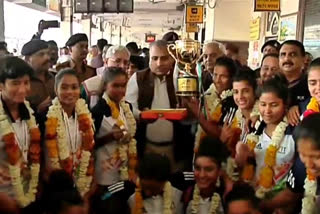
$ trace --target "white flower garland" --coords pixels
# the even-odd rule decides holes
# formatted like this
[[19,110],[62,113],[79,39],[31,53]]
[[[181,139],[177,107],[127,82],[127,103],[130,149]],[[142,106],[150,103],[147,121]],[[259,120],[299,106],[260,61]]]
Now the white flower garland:
[[[282,142],[283,137],[285,136],[285,132],[288,125],[288,121],[286,117],[284,117],[282,121],[278,124],[275,130],[273,131],[270,145],[268,146],[273,146],[277,148],[277,150],[279,149]],[[259,198],[264,198],[265,194],[271,190],[273,188],[270,188],[266,189],[266,188],[259,186],[256,192],[256,196]]]
[[[212,83],[210,87],[205,93],[204,99],[205,107],[208,111],[207,112],[208,119],[210,120],[210,116],[214,113],[218,106],[221,105],[221,101],[231,96],[233,96],[233,90],[226,90],[221,93],[220,98],[219,96],[216,89],[215,85]],[[195,149],[198,149],[200,144],[201,136],[204,131],[199,123],[197,130],[197,132],[195,138]]]
[[250,117],[260,116],[259,107],[259,101],[258,99],[255,103],[253,108],[250,114]]
[[[119,155],[121,160],[123,164],[120,168],[120,174],[121,180],[128,180],[129,176],[128,175],[128,155],[136,155],[137,153],[136,145],[136,141],[134,137],[136,132],[136,121],[132,112],[131,112],[129,104],[126,103],[124,99],[122,100],[121,100],[119,104],[122,109],[123,109],[124,115],[125,116],[128,128],[128,131],[130,135],[131,139],[129,143],[130,144],[125,144],[120,146],[119,149]],[[103,98],[106,102],[107,104],[109,99],[109,98],[107,94],[105,93],[104,92]]]
[[[191,213],[193,214],[197,214],[198,212],[199,205],[201,197],[200,195],[200,191],[197,185],[198,184],[195,184],[195,188],[193,194],[193,198],[191,202]],[[218,193],[214,193],[212,197],[211,196],[211,201],[210,210],[208,214],[215,214],[219,213],[218,209],[219,209],[221,201],[220,195]]]
[[316,214],[317,212],[316,199],[317,181],[315,180],[309,180],[307,175],[305,181],[304,188],[305,190],[304,197],[302,201],[302,207],[301,214]]
[[[21,206],[25,207],[35,200],[37,191],[39,177],[40,167],[40,163],[32,163],[30,167],[31,177],[29,184],[28,190],[26,193],[24,190],[23,183],[23,179],[21,176],[21,169],[20,165],[8,165],[11,182],[14,192],[16,199]],[[0,129],[1,137],[11,133],[14,133],[14,129],[9,121],[8,115],[5,113],[2,102],[1,100],[0,105]],[[32,110],[28,101],[24,101],[25,106],[28,110],[30,117],[30,119],[26,121],[29,130],[37,127],[35,119],[33,115],[33,110]]]
[[[66,128],[62,116],[63,109],[57,97],[52,101],[52,104],[49,108],[48,115],[47,113],[47,118],[57,118],[58,122],[57,129],[57,138],[59,157],[60,160],[64,160],[70,157],[70,152],[66,135]],[[92,176],[88,176],[86,175],[90,160],[91,152],[82,150],[81,152],[81,156],[79,164],[79,172],[76,178],[75,182],[78,188],[79,192],[83,195],[89,191],[92,181]],[[88,115],[90,120],[92,125],[93,123],[91,118],[91,114],[84,99],[78,99],[75,106],[75,111],[77,115],[86,114]],[[51,159],[52,167],[55,168],[60,169],[61,165],[59,164],[59,160],[55,159]],[[92,128],[93,130],[93,125]]]

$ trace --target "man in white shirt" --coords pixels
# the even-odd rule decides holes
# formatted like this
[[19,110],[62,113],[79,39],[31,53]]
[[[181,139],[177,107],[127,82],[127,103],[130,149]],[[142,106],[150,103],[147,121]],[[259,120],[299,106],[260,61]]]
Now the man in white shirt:
[[104,60],[104,66],[100,68],[97,69],[97,76],[92,77],[92,78],[85,80],[82,84],[82,86],[84,90],[82,90],[82,97],[86,99],[89,104],[90,108],[93,108],[96,104],[99,98],[99,97],[103,92],[103,82],[102,78],[104,73],[108,67],[119,67],[126,71],[129,65],[130,53],[126,47],[119,45],[115,45],[117,46],[112,46],[107,49],[104,50],[102,55]]
[[[145,70],[136,72],[129,80],[127,88],[126,99],[133,107],[133,112],[136,118],[139,119],[141,111],[148,109],[161,109],[176,108],[177,101],[173,84],[173,76],[172,74],[173,62],[168,52],[166,41],[160,40],[153,42],[150,46],[150,57],[149,68]],[[145,152],[153,152],[167,155],[171,162],[174,163],[173,147],[174,137],[174,124],[170,121],[162,119],[161,120],[157,120],[151,123],[146,123],[146,121],[140,121],[138,128],[137,141],[138,139],[138,151],[140,157]]]

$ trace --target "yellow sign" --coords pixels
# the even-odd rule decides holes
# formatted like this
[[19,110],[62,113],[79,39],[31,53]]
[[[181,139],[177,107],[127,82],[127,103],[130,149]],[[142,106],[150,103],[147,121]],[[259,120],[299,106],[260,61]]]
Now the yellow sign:
[[250,39],[251,41],[258,40],[259,40],[260,34],[260,17],[257,17],[259,18],[250,21]]
[[198,32],[198,27],[197,23],[186,23],[186,32],[190,33],[193,32]]
[[60,11],[59,5],[59,1],[57,0],[49,0],[49,10],[55,11],[58,12]]
[[186,23],[203,23],[203,6],[199,5],[187,5],[186,12]]
[[280,0],[255,0],[255,7],[254,11],[280,11]]

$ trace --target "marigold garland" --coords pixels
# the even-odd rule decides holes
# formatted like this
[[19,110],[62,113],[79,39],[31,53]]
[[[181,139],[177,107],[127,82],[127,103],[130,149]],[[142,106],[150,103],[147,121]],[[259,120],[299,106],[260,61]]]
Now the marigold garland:
[[5,149],[8,156],[9,166],[9,172],[14,193],[18,202],[20,206],[25,207],[35,200],[37,191],[39,177],[40,167],[40,132],[36,124],[35,119],[33,115],[33,111],[27,101],[23,101],[29,113],[30,119],[26,121],[29,130],[30,138],[28,154],[29,163],[31,163],[30,168],[31,177],[29,183],[28,190],[29,191],[25,192],[23,184],[24,180],[21,176],[21,165],[20,167],[21,152],[19,148],[18,143],[16,140],[15,133],[11,124],[10,120],[3,107],[2,100],[0,103],[0,131],[2,136],[2,139],[5,144]]
[[[124,99],[118,103],[123,110],[126,120],[130,137],[130,142],[127,144],[120,145],[117,152],[122,162],[120,169],[120,174],[121,180],[132,180],[135,176],[135,170],[137,163],[137,156],[136,141],[134,137],[136,132],[136,122],[132,112],[131,112],[129,104],[126,103]],[[120,111],[118,107],[115,102],[110,99],[106,93],[104,93],[103,98],[109,106],[111,110],[111,114],[112,118],[116,120],[116,123],[121,129],[125,124],[120,115]]]
[[[172,192],[173,190],[170,182],[168,181],[167,181],[164,186],[163,199],[163,214],[171,214],[173,213],[172,208],[173,203],[172,196]],[[143,203],[142,190],[140,185],[138,181],[137,187],[135,191],[135,202],[132,211],[133,214],[143,214],[144,212],[144,207]]]
[[[214,84],[211,84],[210,88],[205,92],[204,101],[205,99],[205,108],[208,115],[208,120],[210,121],[217,122],[219,121],[222,114],[222,108],[221,101],[233,95],[233,91],[229,90],[223,91],[219,97],[218,93]],[[197,153],[201,141],[206,135],[206,134],[199,123],[195,139],[195,143],[194,152]]]
[[315,112],[320,112],[320,106],[318,102],[315,97],[312,97],[310,101],[307,106],[307,110],[313,110]]
[[[247,163],[244,167],[241,176],[242,180],[249,183],[254,179],[255,172],[255,168],[253,164]],[[259,136],[253,134],[249,134],[247,137],[247,142],[246,144],[248,145],[249,149],[250,152],[254,152],[254,147],[255,149],[257,142],[258,144]]]
[[52,106],[50,106],[47,116],[46,127],[46,145],[48,149],[48,154],[52,169],[58,169],[62,168],[68,172],[69,174],[74,176],[75,182],[80,193],[83,195],[89,191],[92,182],[93,170],[93,158],[91,154],[94,146],[94,135],[93,122],[91,118],[91,115],[85,102],[83,99],[78,99],[75,106],[75,112],[78,117],[79,128],[81,135],[81,152],[77,173],[73,169],[73,161],[69,150],[68,141],[66,135],[66,128],[63,119],[63,109],[57,97],[52,102]]
[[276,164],[276,155],[279,148],[285,135],[285,131],[288,125],[287,119],[285,116],[283,120],[277,126],[273,133],[272,132],[271,142],[266,152],[265,159],[265,165],[263,169],[261,171],[259,177],[259,186],[257,191],[256,192],[257,197],[262,198],[264,198],[265,194],[271,190],[274,183],[273,181],[274,171],[274,167]]
[[305,180],[304,187],[305,190],[304,197],[302,201],[302,207],[301,214],[316,214],[317,212],[316,199],[317,181],[314,175],[307,169],[307,176]]
[[[200,197],[200,191],[197,185],[198,184],[195,184],[195,188],[193,194],[193,198],[191,202],[191,213],[193,214],[197,214],[198,212],[201,195]],[[218,209],[219,209],[221,203],[221,199],[219,194],[215,192],[214,192],[211,198],[210,212],[209,210],[208,214],[214,214],[218,213]]]

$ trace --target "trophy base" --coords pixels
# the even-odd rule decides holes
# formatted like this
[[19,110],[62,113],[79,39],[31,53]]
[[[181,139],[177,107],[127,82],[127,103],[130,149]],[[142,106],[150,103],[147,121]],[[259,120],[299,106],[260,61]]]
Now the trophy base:
[[184,91],[177,91],[176,94],[176,96],[187,97],[197,97],[199,96],[199,92],[197,91],[192,91],[188,92]]
[[177,83],[177,90],[176,95],[179,96],[185,96],[183,97],[192,96],[197,96],[199,95],[198,88],[198,78],[194,76],[181,76],[183,77],[178,77]]

